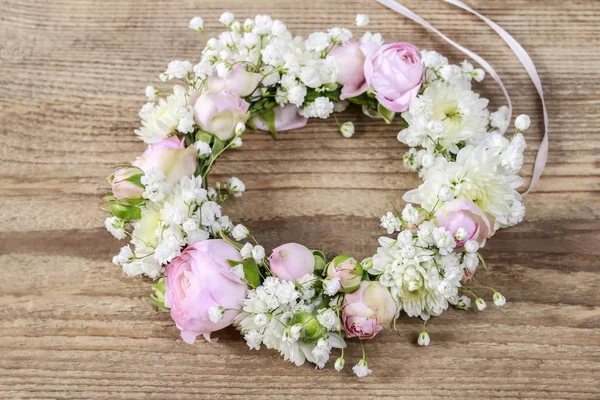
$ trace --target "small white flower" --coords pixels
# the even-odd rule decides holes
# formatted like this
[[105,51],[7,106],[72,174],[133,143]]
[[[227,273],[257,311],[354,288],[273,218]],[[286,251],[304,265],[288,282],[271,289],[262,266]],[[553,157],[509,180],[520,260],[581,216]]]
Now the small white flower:
[[485,73],[483,69],[479,68],[472,70],[471,75],[472,77],[475,81],[480,82],[485,78]]
[[530,117],[527,115],[523,114],[518,116],[515,120],[515,126],[519,131],[523,131],[527,130],[530,126],[531,122]]
[[501,306],[505,305],[506,301],[506,298],[499,292],[494,292],[493,297],[493,301],[495,305],[500,307]]
[[355,18],[355,25],[359,27],[361,27],[365,26],[369,24],[370,20],[369,16],[365,14],[357,14]]
[[191,19],[188,26],[191,29],[199,32],[203,32],[204,28],[204,22],[202,18],[196,16]]
[[169,79],[175,78],[179,79],[183,79],[191,73],[193,68],[191,62],[186,60],[185,61],[179,60],[173,60],[168,64],[167,69],[165,73]]
[[247,32],[251,32],[254,27],[254,20],[250,19],[246,19],[244,23],[244,31]]
[[302,325],[298,324],[296,324],[291,327],[287,328],[284,332],[282,339],[285,343],[286,342],[292,343],[297,342],[300,337],[300,334],[302,330]]
[[125,245],[127,246],[122,247],[119,253],[115,256],[114,256],[112,260],[115,265],[121,266],[129,262],[129,261],[135,257],[135,256],[129,245]]
[[116,239],[121,240],[125,238],[126,234],[124,229],[124,225],[123,221],[116,217],[110,217],[105,220],[105,226],[108,232],[110,232]]
[[331,278],[326,278],[323,282],[324,293],[329,296],[334,296],[339,290],[341,286],[340,279],[339,277],[335,277]]
[[244,184],[239,178],[235,177],[231,177],[230,179],[229,177],[227,184],[227,188],[230,194],[232,194],[236,197],[241,197],[243,193],[245,190],[245,186]]
[[[468,254],[469,253],[476,253],[479,249],[479,244],[477,241],[473,240],[469,240],[465,242],[464,247]],[[458,240],[463,240],[461,239],[460,239],[457,237]]]
[[224,311],[225,310],[221,307],[214,307],[214,306],[209,308],[208,312],[210,321],[214,323],[217,323],[221,321],[223,317]]
[[246,129],[246,125],[242,122],[238,122],[235,128],[235,134],[238,136],[242,135],[245,131]]
[[249,230],[243,225],[241,224],[237,224],[232,231],[232,235],[236,241],[240,241],[248,236],[249,232]]
[[367,44],[371,43],[375,44],[379,47],[381,47],[384,43],[381,33],[375,33],[367,32],[362,36],[361,41],[361,43]]
[[259,327],[264,327],[268,324],[269,320],[269,318],[266,314],[260,313],[261,314],[257,314],[254,318],[254,323]]
[[244,338],[246,341],[249,348],[259,350],[262,340],[262,336],[258,331],[254,330],[250,330],[249,332],[245,334]]
[[345,138],[349,138],[353,136],[355,132],[355,127],[353,123],[351,122],[345,122],[340,126],[340,130],[342,134]]
[[234,20],[235,16],[233,13],[229,12],[224,12],[221,16],[219,20],[219,22],[225,26],[226,27],[230,27]]
[[263,246],[259,245],[256,245],[252,250],[252,256],[256,263],[258,264],[262,264],[263,260],[265,257],[265,250]]
[[475,302],[478,310],[481,311],[483,311],[487,306],[486,301],[481,298],[477,298]]
[[[455,234],[455,238],[459,241],[462,241],[466,239],[468,234],[468,232],[464,227],[460,227],[456,232]],[[466,243],[465,246],[466,248]]]
[[241,250],[240,249],[240,253],[243,259],[248,259],[252,257],[252,255],[253,245],[250,243],[245,243]]
[[245,276],[242,263],[237,265],[231,268],[233,273],[241,279],[243,280],[245,277]]
[[392,212],[388,212],[383,216],[381,218],[381,227],[386,229],[388,234],[391,234],[402,229],[402,221],[396,216]]
[[342,356],[335,361],[334,368],[339,372],[344,368],[345,362],[344,358]]
[[371,374],[372,371],[368,368],[368,364],[366,360],[365,359],[361,359],[353,368],[353,372],[359,377],[365,377]]
[[151,101],[156,101],[157,99],[157,94],[160,92],[154,86],[148,85],[145,90],[145,94],[148,100]]
[[318,312],[316,319],[319,323],[328,330],[331,331],[336,330],[340,328],[340,321],[337,314],[334,310],[330,308],[322,309]]
[[418,344],[421,346],[428,346],[430,343],[430,337],[426,331],[422,331],[419,336],[418,339]]
[[469,309],[471,305],[471,299],[468,297],[464,295],[460,297],[456,305],[457,308],[465,310]]
[[271,32],[274,36],[279,37],[277,36],[282,36],[287,32],[287,28],[285,24],[281,21],[279,20],[275,20],[272,25],[271,28]]
[[194,143],[194,146],[197,150],[200,158],[204,158],[210,155],[212,151],[211,147],[210,146],[207,142],[202,141],[198,141]]
[[323,32],[315,32],[310,34],[304,44],[307,50],[311,50],[316,52],[320,52],[324,50],[329,46],[330,42],[329,36]]
[[443,186],[440,190],[438,197],[439,197],[440,201],[447,202],[454,200],[454,194],[451,189],[447,186]]
[[402,219],[406,222],[410,224],[412,224],[416,223],[419,218],[419,214],[418,210],[413,207],[410,203],[405,206],[405,207],[402,212]]
[[237,136],[239,137],[235,137],[232,142],[232,148],[240,148],[242,146],[243,142],[241,138],[241,137]]
[[431,154],[430,155],[429,153],[422,156],[421,163],[423,168],[427,169],[433,166],[435,161],[435,157]]

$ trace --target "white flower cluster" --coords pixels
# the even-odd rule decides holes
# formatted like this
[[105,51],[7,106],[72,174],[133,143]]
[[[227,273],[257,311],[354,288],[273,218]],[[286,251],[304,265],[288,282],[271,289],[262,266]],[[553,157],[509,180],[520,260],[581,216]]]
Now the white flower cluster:
[[[299,366],[306,361],[312,362],[319,368],[323,368],[329,359],[331,348],[341,348],[345,345],[339,334],[340,322],[338,314],[327,305],[323,305],[316,295],[315,284],[318,279],[315,275],[309,274],[295,282],[285,281],[272,276],[267,277],[259,287],[250,291],[243,305],[243,312],[236,317],[236,324],[243,333],[249,347],[258,350],[263,343],[267,348],[278,350],[283,357]],[[337,298],[331,301],[337,303]]]
[[[213,189],[206,190],[202,186],[202,179],[198,177],[183,177],[174,185],[168,185],[163,181],[164,173],[160,170],[152,170],[152,173],[145,175],[142,180],[148,187],[156,185],[151,196],[143,196],[148,199],[141,209],[141,219],[134,222],[131,243],[134,247],[125,246],[118,255],[112,259],[115,264],[121,266],[127,275],[146,275],[152,278],[158,277],[164,270],[164,265],[179,255],[185,246],[214,237],[220,237],[220,232],[229,233],[234,227],[229,217],[222,215],[221,206],[216,202],[217,192]],[[107,229],[116,236],[125,236],[123,223],[113,216],[106,223]]]
[[[142,123],[142,127],[134,132],[144,141],[149,144],[157,143],[171,135],[175,130],[181,133],[189,133],[193,131],[193,112],[187,103],[188,93],[183,86],[175,85],[173,94],[164,99],[164,98],[159,99],[158,102],[150,102],[145,104],[139,113]],[[173,66],[171,73],[179,75],[180,73],[175,71]],[[154,95],[151,99],[155,99]]]
[[411,104],[408,110],[402,114],[409,126],[398,134],[398,139],[411,147],[421,147],[429,154],[435,155],[440,154],[457,153],[461,145],[478,143],[487,133],[490,123],[490,115],[487,109],[488,101],[471,90],[471,80],[475,79],[479,81],[483,79],[483,71],[479,69],[474,69],[472,65],[465,61],[460,65],[449,65],[447,59],[434,51],[422,51],[422,58],[425,69],[425,81],[422,92]]
[[[381,283],[390,288],[390,291],[399,304],[399,311],[403,310],[410,316],[420,316],[426,318],[430,315],[440,315],[451,304],[457,304],[459,299],[458,290],[466,271],[470,276],[474,273],[479,261],[475,252],[454,253],[455,242],[451,233],[427,220],[415,225],[417,220],[414,216],[414,208],[409,204],[405,209],[401,218],[395,217],[390,213],[382,219],[382,223],[389,233],[399,231],[396,240],[384,236],[379,239],[380,246],[372,259],[372,267],[368,270],[370,274],[378,276]],[[414,227],[412,230],[404,229],[410,226]]]
[[521,202],[522,197],[516,190],[524,181],[516,174],[520,169],[523,162],[523,151],[525,147],[525,142],[522,135],[518,134],[510,141],[495,133],[489,139],[489,144],[481,144],[477,146],[467,145],[459,151],[455,161],[450,161],[443,157],[436,157],[432,166],[423,170],[424,182],[416,189],[406,192],[403,198],[405,201],[419,204],[427,210],[431,210],[440,199],[440,193],[446,193],[449,189],[451,197],[468,199],[472,201],[483,211],[495,217],[495,229],[511,226],[522,221],[524,214],[524,208]]

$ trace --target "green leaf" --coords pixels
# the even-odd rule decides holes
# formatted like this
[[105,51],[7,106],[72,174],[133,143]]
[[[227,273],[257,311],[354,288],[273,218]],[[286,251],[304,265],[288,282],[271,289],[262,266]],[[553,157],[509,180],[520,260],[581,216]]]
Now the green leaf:
[[210,143],[212,138],[215,137],[210,133],[205,131],[199,130],[196,135],[196,141],[202,141],[208,143]]
[[390,124],[396,114],[392,111],[391,111],[386,108],[381,104],[377,105],[377,109],[380,114],[383,118],[386,123]]
[[111,211],[112,215],[126,222],[133,220],[137,220],[141,219],[141,209],[137,206],[124,204],[117,201],[109,201],[109,207]]
[[227,261],[230,266],[234,267],[241,264],[243,268],[244,274],[245,279],[252,288],[256,288],[256,287],[260,286],[261,282],[259,269],[257,263],[253,259],[249,259],[242,261],[228,260]]
[[271,109],[264,109],[260,115],[260,116],[265,123],[273,137],[277,137],[277,131],[275,125],[275,112],[273,108],[269,108]]
[[224,148],[226,143],[220,140],[216,137],[214,137],[212,147],[212,156],[214,157],[220,153]]

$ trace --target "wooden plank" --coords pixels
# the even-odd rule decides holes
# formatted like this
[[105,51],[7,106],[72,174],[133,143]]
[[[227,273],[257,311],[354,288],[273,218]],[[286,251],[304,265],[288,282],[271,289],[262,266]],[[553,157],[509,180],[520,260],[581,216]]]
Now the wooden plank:
[[[183,1],[61,0],[49,2],[2,0],[0,7],[0,293],[0,398],[20,399],[211,398],[296,398],[511,399],[598,399],[600,367],[600,139],[597,122],[600,118],[600,2],[592,0],[508,0],[500,2],[473,0],[468,3],[506,28],[524,45],[536,63],[546,89],[551,125],[549,164],[534,193],[526,198],[528,212],[525,223],[497,234],[484,250],[493,269],[480,278],[503,292],[509,301],[503,309],[491,306],[483,313],[451,310],[431,322],[432,347],[417,347],[418,321],[402,317],[396,333],[388,330],[366,344],[373,376],[358,381],[351,373],[292,366],[270,351],[250,351],[233,328],[219,333],[219,343],[184,344],[168,315],[156,309],[149,298],[150,280],[125,277],[109,260],[121,245],[102,230],[102,197],[109,190],[104,179],[118,163],[132,160],[145,146],[133,135],[146,84],[159,84],[157,77],[171,59],[196,58],[206,38],[219,32],[218,16],[227,9],[244,18],[263,12],[283,20],[294,33],[303,34],[341,24],[350,25],[357,12],[370,14],[370,30],[382,32],[387,41],[400,40],[438,50],[457,62],[461,54],[421,28],[370,0],[330,1]],[[237,221],[245,223],[268,248],[286,241],[298,241],[329,253],[348,252],[363,258],[375,250],[380,215],[401,202],[403,192],[418,185],[419,179],[402,168],[403,146],[396,141],[397,128],[369,119],[350,109],[339,118],[355,122],[358,134],[350,141],[341,138],[333,121],[312,121],[305,130],[283,134],[275,141],[266,134],[247,134],[242,149],[223,158],[211,178],[221,181],[234,174],[244,180],[248,190],[243,198],[226,204],[226,212]],[[482,55],[498,70],[514,100],[516,113],[529,113],[532,119],[523,177],[529,179],[542,131],[540,105],[526,74],[505,44],[478,20],[438,0],[406,0],[402,1],[454,39]],[[202,15],[208,25],[205,39],[185,27],[193,15]],[[500,91],[490,80],[480,90],[495,108],[503,103]],[[348,361],[359,358],[359,346],[350,346]]]

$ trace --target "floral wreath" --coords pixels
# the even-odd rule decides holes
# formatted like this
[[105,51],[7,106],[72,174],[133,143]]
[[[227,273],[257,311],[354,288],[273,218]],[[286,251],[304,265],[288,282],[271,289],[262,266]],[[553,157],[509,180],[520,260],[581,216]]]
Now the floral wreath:
[[[111,215],[104,224],[116,239],[131,239],[112,260],[129,276],[144,275],[154,279],[152,300],[171,315],[185,342],[192,344],[200,334],[210,342],[212,333],[234,324],[252,350],[267,346],[298,366],[308,361],[323,369],[334,347],[342,350],[334,365],[338,371],[344,368],[345,338],[359,338],[363,356],[352,369],[358,377],[370,374],[362,340],[374,338],[382,329],[395,328],[400,312],[424,320],[417,344],[428,346],[427,321],[452,306],[465,311],[474,303],[478,311],[487,308],[482,294],[489,293],[496,307],[504,305],[506,299],[500,292],[477,281],[478,266],[488,269],[480,250],[496,231],[522,222],[525,211],[518,188],[524,181],[517,175],[522,167],[525,142],[522,132],[530,126],[529,116],[519,115],[510,140],[502,135],[509,128],[511,109],[506,106],[490,113],[487,101],[472,90],[472,83],[482,81],[486,72],[465,61],[456,66],[435,51],[419,51],[412,43],[384,43],[381,34],[366,32],[356,41],[351,31],[340,27],[310,34],[306,39],[292,36],[284,23],[261,14],[242,23],[227,11],[219,19],[227,31],[208,41],[199,62],[173,60],[159,79],[179,81],[168,95],[149,85],[145,92],[149,100],[140,111],[142,127],[135,132],[148,146],[141,156],[109,176],[113,194],[106,199]],[[352,104],[360,105],[367,116],[402,126],[397,139],[411,148],[404,156],[404,167],[418,172],[424,182],[402,197],[408,203],[403,210],[387,212],[380,221],[389,236],[381,236],[376,254],[360,262],[345,253],[328,260],[323,252],[295,243],[282,244],[268,255],[246,227],[223,215],[221,205],[231,196],[240,197],[246,188],[240,179],[233,177],[210,188],[207,177],[219,156],[228,150],[240,148],[247,127],[270,132],[275,138],[279,132],[305,127],[308,118],[326,118]],[[345,139],[354,136],[353,122],[337,123]],[[203,33],[203,19],[197,16],[190,21],[189,28]],[[362,27],[369,23],[368,15],[357,15],[355,25]]]

